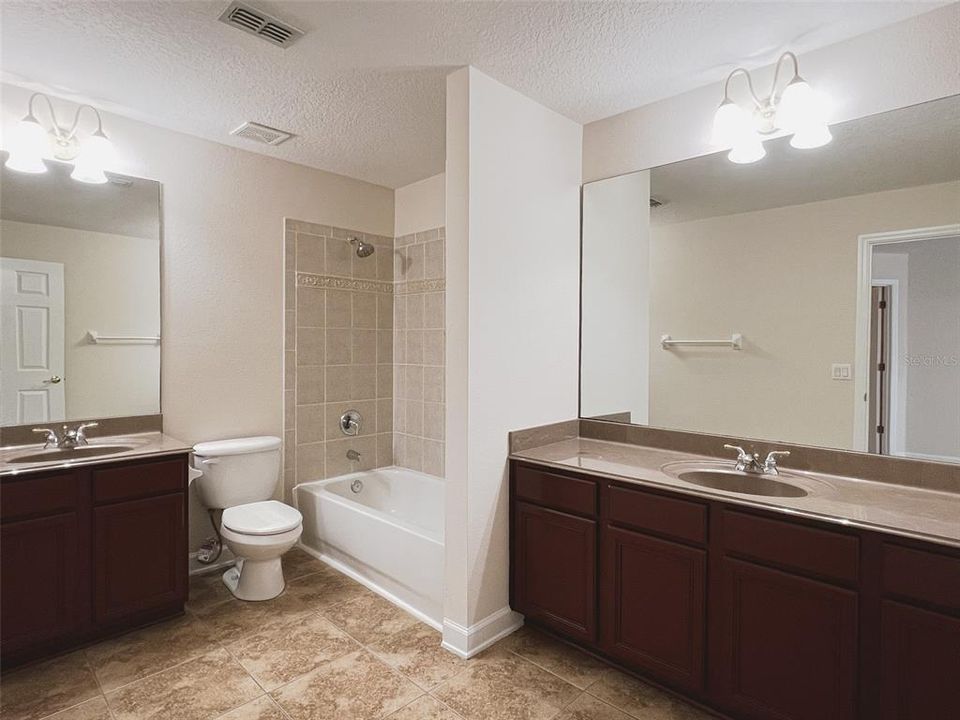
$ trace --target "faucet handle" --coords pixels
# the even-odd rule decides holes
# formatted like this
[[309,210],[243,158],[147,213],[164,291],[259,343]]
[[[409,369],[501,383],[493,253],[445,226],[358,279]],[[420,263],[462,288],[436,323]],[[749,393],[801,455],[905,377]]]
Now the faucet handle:
[[86,444],[86,436],[85,431],[90,428],[100,427],[98,422],[89,422],[87,423],[82,423],[76,428],[75,433],[76,440],[81,444]]
[[777,461],[777,456],[788,456],[792,453],[789,451],[770,451],[767,455],[764,465],[764,471],[771,474],[778,474]]
[[724,448],[738,451],[740,458],[753,457],[748,453],[740,446],[729,444],[724,444]]
[[56,447],[59,445],[59,437],[54,429],[46,428],[32,428],[33,433],[44,433],[44,449],[51,446]]

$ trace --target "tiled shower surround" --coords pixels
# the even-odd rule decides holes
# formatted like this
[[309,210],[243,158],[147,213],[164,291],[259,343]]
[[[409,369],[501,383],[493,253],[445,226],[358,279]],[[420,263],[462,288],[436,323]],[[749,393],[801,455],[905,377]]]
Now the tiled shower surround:
[[[294,484],[395,464],[443,476],[444,261],[442,228],[395,239],[288,219],[285,229],[285,269],[284,496],[289,502]],[[364,419],[358,436],[349,437],[340,433],[339,417],[349,409],[357,409]],[[360,258],[348,241],[353,236],[376,247],[372,256]],[[346,459],[350,448],[360,453],[359,462]]]

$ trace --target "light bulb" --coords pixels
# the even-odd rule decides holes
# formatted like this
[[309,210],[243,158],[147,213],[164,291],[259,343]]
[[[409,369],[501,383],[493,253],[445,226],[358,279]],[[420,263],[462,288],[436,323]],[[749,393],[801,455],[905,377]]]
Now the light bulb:
[[811,124],[798,130],[791,139],[790,144],[793,147],[799,149],[810,149],[820,147],[829,143],[832,139],[832,135],[826,123],[821,122]]
[[98,184],[106,183],[108,179],[103,171],[112,166],[115,156],[113,145],[109,139],[99,130],[82,141],[81,140],[80,149],[71,178],[85,183]]
[[750,119],[746,112],[738,105],[726,98],[718,108],[715,114],[713,127],[712,144],[718,147],[729,147],[735,144],[743,134],[752,131],[752,127]]
[[755,162],[765,157],[766,153],[764,146],[757,132],[743,134],[737,141],[728,155],[728,159],[732,162],[738,164],[747,164]]
[[32,115],[28,115],[15,126],[10,134],[11,145],[8,149],[10,153],[5,165],[9,169],[26,173],[38,174],[48,171],[42,159],[49,152],[49,137],[47,133],[39,123]]

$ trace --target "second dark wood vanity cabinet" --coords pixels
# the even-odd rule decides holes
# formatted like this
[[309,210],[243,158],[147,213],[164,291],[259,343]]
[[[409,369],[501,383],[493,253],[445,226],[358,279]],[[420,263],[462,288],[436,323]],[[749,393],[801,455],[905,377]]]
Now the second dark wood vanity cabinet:
[[187,455],[155,459],[117,462],[47,472],[41,471],[3,477],[0,489],[0,649],[4,669],[123,629],[181,612],[187,595]]
[[960,700],[960,551],[948,548],[727,503],[513,460],[511,464],[512,549],[511,606],[531,621],[623,667],[739,720],[940,720],[955,716]]

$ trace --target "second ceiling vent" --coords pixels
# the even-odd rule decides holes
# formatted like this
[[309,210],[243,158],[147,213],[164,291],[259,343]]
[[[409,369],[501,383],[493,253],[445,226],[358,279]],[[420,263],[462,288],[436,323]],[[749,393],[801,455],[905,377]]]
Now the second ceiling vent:
[[232,2],[218,19],[226,24],[256,36],[282,48],[287,48],[303,35],[303,32],[271,15],[240,2]]

